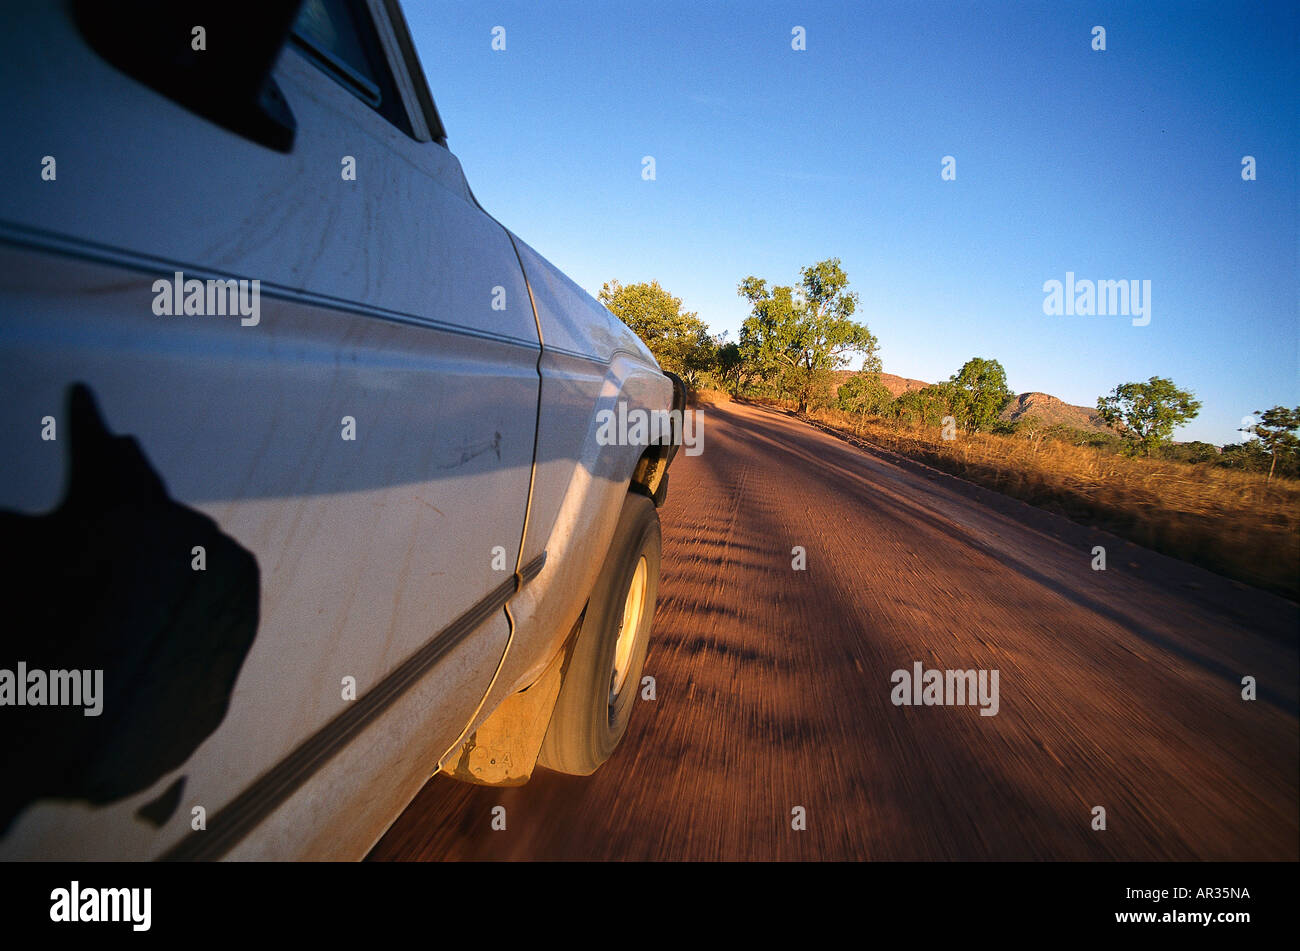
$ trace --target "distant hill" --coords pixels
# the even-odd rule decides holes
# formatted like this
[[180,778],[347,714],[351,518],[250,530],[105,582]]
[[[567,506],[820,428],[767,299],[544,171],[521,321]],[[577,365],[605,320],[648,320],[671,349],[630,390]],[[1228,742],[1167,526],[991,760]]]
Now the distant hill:
[[[1082,430],[1112,432],[1102,421],[1094,408],[1069,404],[1058,398],[1042,392],[1026,392],[1013,398],[1001,415],[1004,420],[1016,421],[1029,416],[1036,417],[1045,425],[1063,425]],[[883,372],[880,379],[894,398],[906,392],[918,390],[930,384],[924,381]],[[842,370],[837,372],[840,384],[856,371]]]
[[930,384],[923,381],[881,372],[881,378],[882,382],[895,399],[904,393],[921,389]]
[[1042,392],[1029,392],[1016,395],[1002,413],[1002,418],[1013,421],[1032,416],[1049,426],[1059,424],[1083,430],[1093,430],[1103,432],[1113,432],[1102,421],[1095,409],[1066,403],[1058,398]]
[[[881,381],[888,390],[892,397],[896,398],[904,393],[921,389],[930,384],[924,381],[881,372]],[[840,370],[835,372],[837,377],[836,386],[841,385],[851,376],[858,372],[851,370]]]

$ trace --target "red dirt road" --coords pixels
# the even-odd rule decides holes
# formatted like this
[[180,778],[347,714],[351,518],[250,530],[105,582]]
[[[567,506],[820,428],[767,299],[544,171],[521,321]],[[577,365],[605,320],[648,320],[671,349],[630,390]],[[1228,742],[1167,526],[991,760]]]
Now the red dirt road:
[[[782,414],[745,404],[705,408],[704,453],[676,458],[663,521],[664,554],[658,607],[645,673],[656,678],[657,700],[640,702],[616,756],[590,778],[569,777],[539,769],[523,788],[485,789],[435,776],[377,846],[371,859],[1300,859],[1297,606],[887,454],[858,449]],[[890,674],[917,661],[930,668],[999,670],[999,712],[983,717],[976,706],[894,706]],[[1092,547],[1107,548],[1108,571],[1091,571]],[[1241,678],[1257,678],[1259,699],[1243,701]],[[506,806],[507,830],[491,830],[491,809]],[[791,829],[792,808],[806,809],[806,831]],[[793,547],[806,548],[807,569],[791,569]],[[1106,809],[1106,831],[1092,829],[1094,806]]]

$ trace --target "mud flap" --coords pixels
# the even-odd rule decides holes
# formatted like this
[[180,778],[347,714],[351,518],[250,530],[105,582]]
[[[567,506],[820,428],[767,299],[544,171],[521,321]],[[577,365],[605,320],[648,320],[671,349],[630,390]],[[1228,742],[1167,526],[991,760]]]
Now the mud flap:
[[460,781],[479,785],[500,786],[518,786],[527,783],[531,776],[555,706],[573,640],[572,633],[538,680],[526,689],[509,697],[469,737],[455,757],[445,762],[440,772]]

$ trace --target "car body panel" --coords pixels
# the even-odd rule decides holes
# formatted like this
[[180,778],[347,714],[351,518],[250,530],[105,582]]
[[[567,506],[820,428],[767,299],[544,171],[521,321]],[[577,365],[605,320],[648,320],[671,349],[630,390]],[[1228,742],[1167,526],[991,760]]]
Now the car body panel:
[[549,565],[515,602],[518,631],[487,709],[537,678],[572,627],[595,580],[611,540],[631,472],[646,447],[597,441],[599,412],[617,413],[618,405],[665,408],[672,405],[672,387],[643,343],[630,329],[517,236],[515,240],[533,296],[544,345],[541,363],[541,405],[533,492],[523,550],[525,562],[547,551]]
[[[110,434],[131,436],[174,502],[212,520],[259,567],[256,636],[244,657],[219,726],[191,748],[182,763],[107,804],[36,795],[0,840],[0,858],[360,858],[462,736],[546,668],[579,613],[605,553],[640,447],[597,445],[593,413],[620,400],[647,407],[668,407],[672,388],[636,335],[477,206],[456,158],[442,145],[405,135],[289,46],[273,72],[299,127],[291,153],[277,153],[213,124],[115,70],[81,41],[65,7],[39,5],[6,13],[9,29],[0,34],[0,71],[10,96],[1,109],[11,142],[0,163],[10,185],[0,196],[0,510],[35,519],[59,506],[68,476],[67,439],[41,440],[42,418],[64,422],[70,385],[87,384]],[[156,283],[178,271],[186,278],[257,279],[261,290],[259,322],[245,327],[237,316],[158,315]],[[220,848],[202,845],[208,831],[238,821]],[[144,814],[180,789],[160,823]],[[53,182],[39,174],[46,155],[58,160]],[[345,157],[355,160],[355,182],[339,174]],[[195,832],[192,810],[201,807],[210,825]],[[386,690],[383,707],[350,716]],[[380,19],[380,34],[392,45],[395,26]],[[400,76],[405,97],[423,77]]]

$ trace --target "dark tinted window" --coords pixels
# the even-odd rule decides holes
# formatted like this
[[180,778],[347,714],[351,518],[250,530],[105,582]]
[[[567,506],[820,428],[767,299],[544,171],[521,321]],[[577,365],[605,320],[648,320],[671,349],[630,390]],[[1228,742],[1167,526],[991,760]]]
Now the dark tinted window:
[[412,131],[384,56],[372,21],[364,5],[354,0],[306,0],[294,28],[294,39],[324,71],[409,135]]

